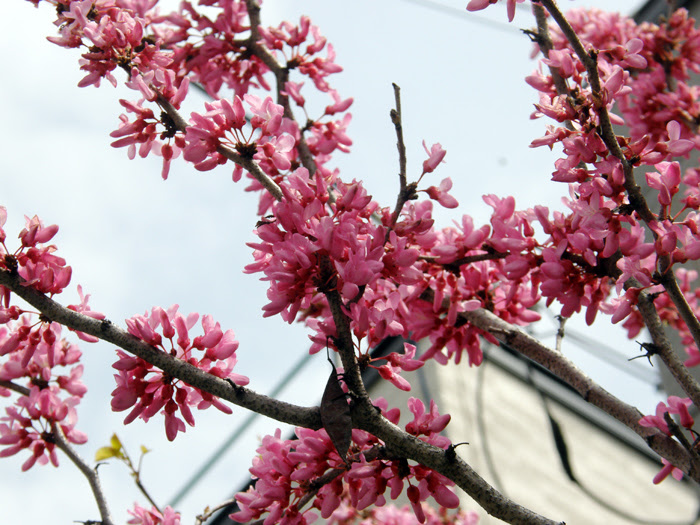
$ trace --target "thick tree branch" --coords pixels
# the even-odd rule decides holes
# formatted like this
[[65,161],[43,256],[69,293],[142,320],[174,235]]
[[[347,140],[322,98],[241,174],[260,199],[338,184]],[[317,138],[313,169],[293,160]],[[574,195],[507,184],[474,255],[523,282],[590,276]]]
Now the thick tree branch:
[[284,423],[314,429],[322,428],[318,407],[300,407],[265,396],[243,387],[233,385],[222,379],[207,373],[192,365],[155,348],[138,339],[107,320],[97,320],[68,309],[34,289],[23,285],[23,280],[16,274],[0,269],[0,285],[4,286],[29,303],[48,319],[74,330],[86,333],[113,344],[138,357],[192,386],[200,389],[232,403]]
[[[578,57],[586,68],[593,98],[599,118],[599,134],[606,145],[610,153],[620,161],[625,179],[624,186],[633,209],[649,227],[656,219],[634,178],[633,167],[624,154],[617,140],[607,108],[603,102],[604,98],[597,63],[597,55],[592,51],[588,53],[574,30],[552,0],[540,0],[541,4],[546,7],[561,29]],[[674,353],[667,340],[652,300],[644,300],[640,294],[640,310],[659,350],[659,355],[684,390],[693,401],[696,406],[700,406],[700,387]],[[700,322],[690,307],[681,291],[671,265],[670,256],[664,255],[658,257],[659,282],[663,285],[677,309],[681,317],[688,327],[698,348],[700,348]],[[650,228],[655,239],[658,234]]]
[[[591,380],[563,355],[551,349],[513,325],[504,321],[485,309],[478,309],[474,311],[458,314],[475,327],[491,334],[496,338],[547,369],[574,389],[588,402],[599,408],[627,426],[645,440],[651,449],[685,472],[690,477],[700,483],[700,458],[685,451],[680,444],[656,429],[641,426],[638,421],[644,416],[636,408],[621,401]],[[432,291],[424,292],[424,299],[432,302]]]

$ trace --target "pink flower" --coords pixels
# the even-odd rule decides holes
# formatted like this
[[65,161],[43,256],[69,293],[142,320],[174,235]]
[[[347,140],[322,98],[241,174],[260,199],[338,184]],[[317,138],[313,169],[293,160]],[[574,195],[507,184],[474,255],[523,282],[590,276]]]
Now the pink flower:
[[680,398],[676,396],[669,396],[668,400],[669,406],[662,402],[659,402],[656,409],[656,414],[652,416],[650,415],[645,416],[639,421],[640,425],[647,427],[653,427],[657,428],[666,434],[671,435],[668,425],[664,417],[665,413],[679,414],[681,426],[691,430],[695,422],[687,409],[692,405],[692,401],[688,398]]
[[127,511],[132,517],[127,523],[131,525],[180,525],[181,521],[180,514],[172,509],[170,506],[166,506],[162,514],[158,509],[153,507],[149,510],[137,504],[134,504],[134,509]]
[[458,201],[448,193],[452,186],[452,182],[449,177],[440,182],[439,187],[431,186],[426,191],[431,199],[436,200],[444,207],[451,209],[458,207]]
[[442,163],[445,156],[446,152],[442,147],[440,143],[433,144],[429,150],[427,146],[425,141],[423,141],[423,146],[425,150],[428,155],[428,159],[423,162],[423,170],[422,174],[430,173],[434,171],[440,163]]
[[679,191],[679,187],[681,180],[680,166],[678,162],[661,162],[654,166],[657,172],[650,172],[646,173],[646,180],[649,187],[659,190],[658,201],[664,206],[669,206],[674,195]]
[[669,474],[677,480],[680,481],[683,477],[684,474],[682,470],[674,466],[668,462],[665,458],[661,458],[663,466],[661,470],[654,476],[653,481],[654,484],[658,484],[667,478]]
[[[92,310],[88,304],[90,294],[84,294],[81,284],[77,288],[80,300],[80,304],[76,305],[69,305],[67,308],[75,311],[94,319],[105,319],[105,314],[98,312]],[[96,342],[100,339],[82,332],[76,331],[77,336],[82,340],[89,342]]]
[[[467,6],[467,11],[475,11],[482,10],[491,5],[497,3],[498,0],[471,0]],[[515,12],[516,3],[520,3],[525,0],[508,0],[507,5],[507,10],[509,22],[513,20]]]
[[[43,245],[55,236],[59,226],[53,225],[46,227],[38,217],[34,216],[33,218],[25,217],[26,225],[19,235],[22,245],[13,254],[5,253],[4,247],[0,247],[0,262],[0,267],[18,272],[21,277],[26,281],[25,285],[34,288],[43,293],[54,294],[60,293],[70,282],[72,271],[65,260],[55,255],[56,247],[52,245]],[[0,236],[4,238],[5,234],[0,225]],[[6,213],[3,209],[0,219],[6,218]],[[4,288],[0,286],[0,295],[5,295]],[[9,295],[7,295],[6,307],[9,303]]]

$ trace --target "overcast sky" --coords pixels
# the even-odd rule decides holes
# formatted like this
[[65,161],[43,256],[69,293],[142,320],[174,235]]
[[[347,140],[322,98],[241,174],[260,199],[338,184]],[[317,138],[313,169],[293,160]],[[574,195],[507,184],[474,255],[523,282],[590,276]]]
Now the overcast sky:
[[[76,300],[75,285],[80,284],[93,296],[91,305],[116,322],[156,306],[180,305],[182,312],[211,313],[224,329],[233,329],[241,343],[236,371],[251,377],[251,389],[267,393],[309,347],[304,328],[259,316],[267,288],[253,275],[242,275],[241,269],[252,260],[248,243],[255,223],[255,199],[230,181],[231,166],[203,174],[175,161],[169,180],[161,181],[159,159],[129,161],[124,150],[111,149],[109,133],[118,126],[119,98],[138,99],[134,92],[110,87],[79,89],[78,54],[49,44],[44,37],[53,34],[52,9],[47,4],[38,10],[22,0],[10,0],[3,5],[6,23],[2,33],[4,81],[0,85],[3,125],[0,129],[0,204],[7,206],[9,248],[23,224],[23,215],[39,215],[47,224],[57,223],[61,229],[54,241],[73,269],[73,285],[61,299],[65,305]],[[343,96],[355,97],[350,134],[354,141],[353,153],[335,159],[345,179],[362,179],[381,205],[393,204],[398,185],[395,134],[387,113],[393,106],[392,81],[400,85],[410,175],[418,176],[424,156],[420,141],[440,142],[447,151],[446,162],[435,175],[436,182],[450,175],[462,212],[472,214],[480,224],[488,218],[489,208],[480,200],[483,194],[515,195],[520,209],[542,203],[558,208],[566,187],[548,181],[557,153],[527,148],[531,140],[544,134],[544,121],[529,121],[536,95],[522,80],[536,65],[529,59],[531,44],[518,30],[534,25],[527,9],[519,9],[514,23],[508,25],[503,5],[473,15],[463,12],[468,0],[444,2],[455,11],[444,11],[414,0],[336,2],[318,0],[299,2],[267,0],[263,7],[263,24],[275,24],[307,13],[335,47],[343,73],[330,80]],[[195,414],[197,426],[168,444],[160,417],[122,427],[123,414],[112,414],[109,407],[114,350],[109,344],[82,345],[89,391],[79,408],[80,428],[88,433],[89,442],[79,450],[89,460],[116,430],[135,455],[141,443],[154,450],[144,462],[144,480],[158,501],[167,502],[184,484],[190,469],[199,464],[248,416],[241,408],[228,417],[211,410]],[[36,466],[25,475],[18,470],[26,455],[0,460],[0,505],[3,523],[17,525],[99,519],[86,483],[63,456],[61,469]],[[186,524],[207,504],[216,504],[244,482],[258,436],[274,430],[279,424],[261,420],[182,505]],[[643,392],[639,407],[650,412],[656,401],[652,391],[634,383],[621,383],[619,374],[597,360],[580,355],[573,346],[567,351],[613,392],[633,402]],[[117,523],[126,520],[126,508],[139,497],[123,467],[114,463],[99,468]],[[329,369],[323,356],[314,360],[283,395],[288,401],[307,405],[317,404]],[[627,357],[638,354],[635,344],[596,328],[585,335],[612,343]],[[631,0],[563,2],[562,8],[576,5],[611,6],[629,14],[640,2]],[[445,224],[458,215],[440,212],[437,218]]]

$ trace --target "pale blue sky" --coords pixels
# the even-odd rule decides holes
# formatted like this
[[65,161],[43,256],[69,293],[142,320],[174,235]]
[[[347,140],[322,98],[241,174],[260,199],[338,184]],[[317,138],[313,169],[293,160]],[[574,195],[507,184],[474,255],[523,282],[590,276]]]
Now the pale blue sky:
[[[303,328],[259,316],[265,300],[265,285],[240,270],[252,260],[246,243],[256,222],[254,199],[230,181],[230,166],[204,174],[176,161],[167,182],[161,181],[159,159],[128,161],[125,150],[112,150],[108,133],[116,128],[121,110],[117,98],[139,98],[131,91],[110,87],[78,89],[77,53],[58,48],[44,39],[54,31],[49,5],[36,10],[27,2],[12,0],[4,5],[7,20],[0,39],[6,51],[0,97],[3,117],[0,204],[7,206],[9,246],[23,225],[23,214],[37,215],[62,227],[54,242],[74,270],[72,280],[93,295],[92,305],[116,322],[152,307],[179,303],[183,312],[210,313],[225,329],[232,328],[240,341],[238,372],[251,377],[251,388],[266,393],[309,346]],[[514,23],[507,25],[504,5],[465,17],[460,14],[468,1],[443,2],[458,9],[452,16],[406,0],[340,2],[324,0],[290,1],[267,0],[263,6],[263,23],[271,24],[306,13],[335,47],[344,72],[331,81],[343,96],[355,96],[350,134],[355,142],[352,153],[335,159],[346,179],[361,178],[382,205],[393,204],[398,184],[395,135],[387,114],[393,106],[392,81],[401,86],[409,175],[418,176],[424,155],[420,141],[441,142],[447,151],[446,162],[435,175],[435,182],[450,175],[462,211],[484,222],[489,208],[479,199],[483,193],[515,194],[520,208],[543,202],[557,208],[565,187],[548,182],[556,152],[528,149],[529,141],[543,134],[545,121],[529,121],[535,94],[522,80],[536,65],[529,59],[531,44],[518,30],[533,25],[528,10],[519,10]],[[180,487],[189,468],[198,465],[248,414],[238,408],[230,418],[211,411],[194,414],[198,424],[171,444],[165,440],[161,418],[122,427],[123,414],[112,414],[109,407],[114,351],[108,344],[81,345],[85,355],[88,394],[79,408],[80,426],[90,438],[79,452],[90,459],[115,430],[134,453],[141,443],[154,450],[145,460],[144,480],[159,501],[166,502]],[[38,467],[20,474],[21,457],[0,460],[0,506],[3,523],[18,525],[50,521],[57,524],[99,518],[86,483],[63,457],[61,469]],[[208,504],[216,504],[245,480],[257,437],[279,426],[262,420],[182,506],[187,524]],[[126,509],[138,496],[123,468],[115,464],[100,469],[116,520],[123,523]],[[329,369],[324,357],[319,357],[285,394],[289,401],[308,405],[317,404]],[[619,376],[584,356],[582,366],[617,394],[631,399],[640,385],[620,384]],[[615,345],[628,356],[636,354],[636,344],[599,330],[586,332]],[[562,1],[563,6],[588,5],[607,6],[630,12],[639,1]],[[652,410],[655,400],[647,391],[641,409]],[[457,215],[441,212],[438,218],[445,224]],[[74,287],[63,301],[75,301]]]

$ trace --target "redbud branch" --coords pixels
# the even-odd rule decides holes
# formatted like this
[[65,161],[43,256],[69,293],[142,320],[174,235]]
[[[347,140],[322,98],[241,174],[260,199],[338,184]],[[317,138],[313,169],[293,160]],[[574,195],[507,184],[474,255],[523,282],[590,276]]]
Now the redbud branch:
[[390,116],[395,128],[397,136],[397,147],[399,155],[399,169],[400,187],[403,192],[406,188],[407,184],[406,167],[407,163],[406,154],[406,150],[403,137],[402,122],[402,116],[400,94],[400,88],[397,84],[392,83],[395,99],[396,108],[390,112]]
[[669,428],[670,432],[674,435],[687,450],[692,452],[692,446],[686,437],[681,428],[674,420],[669,412],[665,412],[663,416],[666,423]]
[[0,285],[4,286],[33,306],[48,319],[74,330],[89,334],[115,345],[157,367],[172,376],[177,378],[194,387],[237,405],[281,422],[312,429],[322,428],[319,407],[301,407],[265,396],[212,375],[188,363],[149,345],[106,320],[97,320],[64,307],[52,299],[32,288],[25,285],[25,281],[15,273],[0,269]]
[[299,511],[314,498],[320,489],[325,485],[331,482],[348,470],[344,468],[336,468],[327,471],[322,475],[317,478],[313,479],[311,483],[312,487],[300,498],[296,505],[297,510]]
[[592,381],[564,356],[550,349],[537,340],[484,309],[460,314],[476,327],[488,332],[529,358],[541,365],[575,389],[586,401],[598,407],[624,424],[645,439],[650,448],[679,468],[696,481],[700,481],[700,458],[692,457],[676,442],[656,429],[641,426],[638,421],[644,416],[636,408],[623,402]]
[[135,483],[140,491],[153,507],[157,510],[162,513],[162,512],[159,506],[153,499],[145,487],[142,483],[140,479],[140,471],[134,471],[133,474]]
[[[336,336],[333,342],[340,356],[344,370],[343,380],[355,397],[371,404],[361,376],[361,372],[359,368],[352,339],[352,333],[349,319],[343,310],[342,298],[335,287],[331,285],[326,289],[320,289],[327,299],[334,321],[336,329]],[[335,283],[333,265],[328,256],[323,256],[320,261],[321,275],[320,280],[325,283]]]
[[[347,471],[347,468],[335,468],[327,471],[317,478],[313,479],[310,483],[310,489],[301,497],[296,505],[297,510],[300,511],[305,505],[311,501],[323,486],[331,482]],[[383,446],[374,446],[373,448],[361,453],[367,462],[377,459],[381,454],[384,448]],[[355,454],[353,461],[359,461],[359,454]]]
[[[443,267],[449,271],[458,273],[460,271],[460,267],[466,264],[488,260],[494,260],[503,259],[509,256],[511,252],[501,252],[489,251],[488,253],[465,256],[450,263],[444,263]],[[491,250],[487,245],[482,249]]]
[[[679,443],[654,428],[642,427],[638,421],[644,416],[639,410],[617,398],[595,383],[562,354],[555,351],[513,325],[504,321],[492,313],[482,308],[473,311],[460,313],[460,318],[469,322],[473,326],[487,332],[533,361],[544,367],[579,393],[583,399],[607,413],[624,424],[645,440],[651,449],[685,472],[690,477],[700,482],[700,458],[688,454]],[[432,304],[434,296],[432,290],[426,290],[421,297]],[[445,307],[449,306],[449,300],[445,300]]]
[[30,392],[28,388],[16,384],[10,381],[0,380],[0,388],[4,387],[22,395],[29,396]]
[[97,470],[89,466],[77,453],[69,443],[59,425],[54,422],[51,426],[54,445],[64,452],[68,457],[84,475],[89,483],[99,509],[102,525],[114,525],[110,513],[104,494],[102,490]]
[[[632,163],[627,160],[617,140],[607,109],[604,104],[596,104],[600,122],[600,135],[611,154],[620,160],[625,178],[624,186],[632,207],[647,225],[656,219],[634,178]],[[593,52],[587,53],[577,35],[564,16],[552,0],[539,0],[545,6],[559,26],[579,58],[586,68],[594,100],[602,100],[602,92],[596,56]],[[661,273],[660,280],[690,331],[696,344],[700,349],[700,322],[692,311],[681,291],[671,267],[670,257],[664,256],[659,258]],[[660,356],[678,382],[693,401],[696,406],[700,406],[700,386],[690,375],[685,367],[673,353],[658,320],[659,328],[654,330],[654,341],[662,351]],[[657,323],[658,317],[652,300],[643,307],[649,311],[644,317],[648,327]]]
[[282,199],[283,195],[279,185],[266,174],[262,170],[259,166],[253,159],[242,156],[226,146],[221,145],[217,147],[217,152],[245,169],[278,201]]
[[175,126],[177,130],[183,133],[185,132],[188,125],[177,109],[173,106],[171,102],[160,93],[158,91],[156,102],[160,107],[169,117]]
[[700,322],[688,303],[685,296],[682,292],[674,275],[670,269],[660,277],[660,282],[663,286],[676,307],[682,320],[685,322],[695,342],[696,346],[700,349]]

